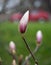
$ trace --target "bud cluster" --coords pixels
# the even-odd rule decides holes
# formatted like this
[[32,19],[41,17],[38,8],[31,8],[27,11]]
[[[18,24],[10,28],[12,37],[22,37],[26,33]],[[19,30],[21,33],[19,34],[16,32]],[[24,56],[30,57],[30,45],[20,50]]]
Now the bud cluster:
[[[26,48],[29,50],[30,54],[29,55],[25,57],[24,62],[23,61],[23,55],[21,54],[18,58],[18,63],[17,61],[16,48],[16,46],[14,42],[12,41],[10,41],[9,46],[9,52],[13,59],[12,64],[13,65],[18,65],[16,64],[21,65],[29,65],[29,61],[31,57],[34,59],[35,63],[35,65],[38,65],[38,61],[37,63],[35,57],[33,54],[37,52],[38,49],[42,42],[42,31],[40,30],[38,30],[36,34],[36,44],[37,42],[36,47],[32,52],[27,42],[24,37],[23,35],[22,40],[23,38],[25,45],[26,43]],[[19,26],[19,32],[22,34],[26,32],[27,24],[28,26],[29,16],[29,11],[27,11],[23,16],[20,21]],[[0,58],[0,62],[1,64],[1,60]]]

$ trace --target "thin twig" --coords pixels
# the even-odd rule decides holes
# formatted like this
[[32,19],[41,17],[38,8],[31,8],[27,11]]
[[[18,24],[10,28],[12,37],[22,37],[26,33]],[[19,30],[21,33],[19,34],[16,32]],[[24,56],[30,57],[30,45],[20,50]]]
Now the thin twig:
[[33,54],[30,49],[30,48],[27,43],[24,37],[21,38],[24,40],[26,46],[32,57],[36,65],[37,64],[38,65],[38,63]]
[[35,62],[35,58],[32,53],[29,46],[28,45],[24,37],[21,38],[24,40],[24,41],[28,50],[32,56],[32,57],[34,60]]
[[[32,53],[35,54],[37,51],[39,47],[37,45],[35,49],[35,51],[34,49]],[[27,61],[28,60],[31,58],[31,53],[30,55],[29,53]]]
[[[27,60],[24,61],[22,65],[24,65],[28,62],[26,61],[29,61],[32,56],[30,55],[32,54],[29,54]],[[35,49],[35,51],[34,49],[32,53],[35,54],[37,51],[39,47],[37,45]]]

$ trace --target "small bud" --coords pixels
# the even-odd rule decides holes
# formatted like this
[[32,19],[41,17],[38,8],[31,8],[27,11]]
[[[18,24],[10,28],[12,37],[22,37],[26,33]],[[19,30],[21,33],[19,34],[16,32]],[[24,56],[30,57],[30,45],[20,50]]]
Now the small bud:
[[28,58],[28,56],[26,56],[25,59],[26,61]]
[[27,24],[29,19],[29,11],[27,11],[23,16],[20,21],[19,28],[20,28],[20,32],[23,33],[26,31]]
[[40,29],[36,34],[36,39],[38,44],[40,44],[42,41],[42,33]]
[[2,60],[0,56],[0,65],[2,65]]
[[12,54],[15,55],[16,53],[15,49],[14,51],[13,49]]
[[17,65],[15,60],[13,60],[12,63],[12,65]]
[[12,40],[9,45],[9,49],[12,51],[13,50],[15,50],[15,44]]
[[18,64],[21,65],[23,60],[23,55],[20,55],[18,59]]
[[37,65],[36,63],[35,65]]
[[30,65],[28,58],[28,56],[26,56],[25,61],[26,61],[25,65]]

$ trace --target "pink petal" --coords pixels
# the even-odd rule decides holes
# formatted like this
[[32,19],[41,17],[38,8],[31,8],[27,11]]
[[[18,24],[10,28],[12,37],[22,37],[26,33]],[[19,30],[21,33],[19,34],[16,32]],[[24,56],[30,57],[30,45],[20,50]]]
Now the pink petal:
[[20,26],[19,24],[20,29],[20,32],[23,33],[26,31],[27,23],[28,25],[29,15],[29,11],[27,11],[23,16],[20,21]]
[[39,44],[42,40],[42,32],[39,30],[36,35],[37,42],[39,42]]
[[12,40],[9,45],[9,47],[11,50],[15,50],[15,44]]

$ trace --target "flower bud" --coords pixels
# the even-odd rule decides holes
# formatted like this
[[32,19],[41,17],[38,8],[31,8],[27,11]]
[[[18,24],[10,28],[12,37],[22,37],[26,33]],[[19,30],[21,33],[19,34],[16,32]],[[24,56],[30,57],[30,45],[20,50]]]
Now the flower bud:
[[12,65],[17,65],[16,62],[16,60],[13,60]]
[[29,15],[29,11],[27,11],[23,16],[20,21],[19,28],[20,28],[20,32],[23,33],[26,31],[27,23],[28,25]]
[[9,45],[9,49],[12,51],[15,50],[15,44],[12,40]]
[[26,60],[25,65],[30,65],[29,61],[28,56],[26,56],[25,60],[25,62]]
[[23,60],[23,55],[20,55],[18,59],[18,65],[21,65]]
[[2,60],[0,56],[0,65],[2,65]]
[[42,40],[42,32],[43,31],[39,30],[36,35],[36,40],[38,44],[40,44]]

